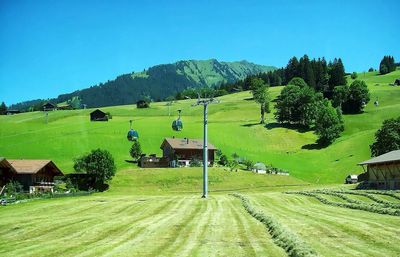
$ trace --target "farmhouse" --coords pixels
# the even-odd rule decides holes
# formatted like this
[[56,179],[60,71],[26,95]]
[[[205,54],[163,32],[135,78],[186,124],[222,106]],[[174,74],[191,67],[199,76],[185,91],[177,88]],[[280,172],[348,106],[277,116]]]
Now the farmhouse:
[[2,157],[0,157],[0,190],[1,192],[1,188],[10,181],[13,175],[16,171],[6,159]]
[[253,166],[252,171],[258,174],[266,174],[266,171],[267,169],[265,164],[260,162],[258,162]]
[[138,163],[140,167],[145,168],[164,168],[169,167],[169,158],[167,157],[156,157],[155,155],[152,155],[148,156],[143,156],[139,159]]
[[7,110],[6,113],[6,115],[12,115],[21,113],[21,111],[17,110]]
[[12,180],[17,181],[22,185],[24,190],[33,193],[39,191],[49,191],[53,192],[54,182],[54,176],[63,176],[63,174],[54,163],[50,160],[7,160],[3,159],[2,164],[2,172],[4,175],[2,179],[2,183],[7,183]]
[[90,113],[90,120],[93,121],[108,121],[108,118],[107,114],[102,111],[98,109],[96,109],[96,110]]
[[369,186],[370,188],[383,189],[400,189],[400,150],[395,150],[363,162],[359,163],[365,171],[365,166],[367,175],[366,174],[367,181],[365,181]]
[[52,111],[57,110],[57,106],[49,102],[43,105],[43,110],[46,111]]
[[[188,166],[192,160],[203,160],[203,139],[176,138],[165,138],[160,148],[163,150],[163,157],[170,159],[170,166],[174,167],[179,166]],[[217,149],[212,144],[208,143],[208,155],[209,165],[213,165],[214,161],[214,154]]]

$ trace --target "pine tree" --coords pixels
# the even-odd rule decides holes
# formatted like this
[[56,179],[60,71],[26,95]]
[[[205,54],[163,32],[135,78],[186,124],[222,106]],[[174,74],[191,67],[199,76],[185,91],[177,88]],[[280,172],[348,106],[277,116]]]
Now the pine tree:
[[0,106],[0,115],[2,115],[6,114],[7,110],[7,107],[3,101]]

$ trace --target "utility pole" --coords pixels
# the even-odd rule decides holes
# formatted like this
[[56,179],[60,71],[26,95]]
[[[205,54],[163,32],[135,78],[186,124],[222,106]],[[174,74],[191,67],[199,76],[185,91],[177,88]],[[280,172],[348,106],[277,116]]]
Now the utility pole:
[[219,103],[219,101],[213,98],[205,99],[200,99],[200,96],[197,101],[193,106],[203,105],[204,109],[203,136],[203,193],[202,198],[207,198],[208,196],[208,146],[207,139],[208,135],[207,131],[208,119],[208,105],[214,103]]

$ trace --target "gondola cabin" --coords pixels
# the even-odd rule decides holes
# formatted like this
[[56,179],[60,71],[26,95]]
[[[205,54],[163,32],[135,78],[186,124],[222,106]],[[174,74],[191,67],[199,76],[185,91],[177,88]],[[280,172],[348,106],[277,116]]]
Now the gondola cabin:
[[96,110],[90,113],[90,121],[108,121],[108,117],[106,113],[98,109],[96,109]]

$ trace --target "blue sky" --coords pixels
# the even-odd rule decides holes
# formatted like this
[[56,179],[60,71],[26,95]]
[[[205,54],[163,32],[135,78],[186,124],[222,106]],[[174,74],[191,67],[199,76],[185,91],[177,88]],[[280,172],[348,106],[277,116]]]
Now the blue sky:
[[245,60],[266,65],[284,66],[292,56],[301,56],[306,53],[311,57],[342,58],[347,72],[367,70],[371,66],[377,68],[383,55],[391,54],[400,62],[400,20],[398,16],[400,1],[215,1],[130,1],[72,0],[42,1],[0,0],[0,101],[5,101],[7,105],[26,100],[52,97],[113,79],[118,75],[141,70],[153,65],[187,59],[205,59],[214,58],[225,61]]

